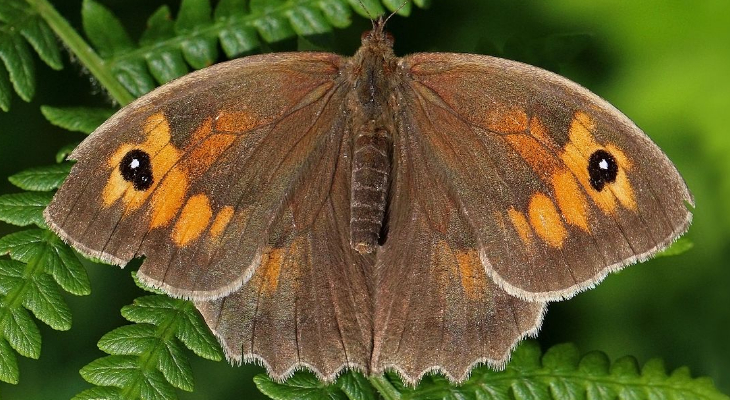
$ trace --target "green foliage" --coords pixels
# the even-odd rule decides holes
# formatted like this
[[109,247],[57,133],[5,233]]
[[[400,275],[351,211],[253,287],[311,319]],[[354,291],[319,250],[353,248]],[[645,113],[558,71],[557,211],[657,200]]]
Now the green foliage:
[[79,393],[74,399],[94,399],[104,397],[131,399],[176,399],[175,387],[189,392],[194,389],[192,371],[187,356],[183,350],[183,346],[191,350],[200,357],[217,361],[223,358],[222,351],[192,302],[171,298],[165,295],[156,294],[135,299],[133,304],[122,308],[122,315],[135,324],[123,326],[113,330],[102,337],[98,344],[98,348],[110,355],[93,361],[81,369],[81,374],[85,380],[98,386]]
[[39,329],[31,315],[56,330],[68,330],[71,326],[71,311],[61,294],[61,289],[75,295],[86,295],[90,293],[90,283],[86,272],[70,248],[51,232],[46,229],[42,213],[52,197],[52,190],[58,187],[70,170],[68,162],[19,172],[9,178],[10,182],[26,192],[0,195],[0,220],[14,225],[23,226],[35,225],[40,227],[12,233],[0,238],[0,255],[8,254],[11,259],[0,259],[0,380],[11,383],[18,383],[19,371],[14,351],[25,357],[36,358],[40,356],[41,337]]
[[311,373],[304,371],[299,371],[282,383],[276,382],[266,375],[257,375],[253,380],[261,392],[273,399],[280,400],[290,400],[305,399],[309,400],[324,399],[341,399],[362,400],[377,399],[375,390],[368,380],[359,372],[347,372],[341,376],[332,384],[325,384],[320,381]]
[[658,257],[675,256],[684,253],[688,251],[694,247],[694,243],[689,239],[685,237],[679,239],[669,247],[656,255]]
[[[85,295],[90,293],[90,283],[85,271],[72,251],[48,230],[35,228],[13,233],[0,238],[0,254],[9,254],[10,259],[0,259],[0,380],[11,383],[18,383],[19,371],[14,351],[25,357],[36,358],[40,357],[41,336],[38,328],[30,314],[52,328],[58,330],[69,330],[71,325],[71,311],[61,294],[61,289],[75,295]],[[44,227],[41,215],[42,209],[50,200],[50,194],[45,192],[28,192],[0,196],[0,219],[21,226],[33,224]],[[48,178],[36,173],[36,180],[42,182]],[[34,181],[30,177],[25,183]]]
[[42,106],[41,111],[44,117],[52,124],[67,130],[89,134],[113,114],[116,110],[105,108],[73,107],[62,108],[47,106]]
[[[320,34],[350,25],[352,9],[362,14],[377,16],[386,12],[376,0],[362,1],[369,11],[362,11],[358,0],[257,0],[251,0],[246,8],[244,0],[222,0],[213,8],[209,0],[183,0],[175,20],[167,6],[160,7],[147,21],[147,28],[136,45],[120,22],[109,10],[93,0],[85,0],[82,9],[83,28],[88,38],[118,82],[135,97],[151,91],[158,85],[186,74],[191,68],[198,69],[211,65],[219,59],[218,43],[228,58],[233,58],[260,47],[260,39],[266,42],[275,42],[298,35],[303,36]],[[394,10],[401,6],[402,0],[384,2],[389,9]],[[405,14],[410,13],[410,2],[398,12]],[[418,5],[425,6],[426,1],[418,1]]]
[[[407,399],[503,399],[507,400],[560,399],[627,399],[663,399],[726,400],[730,398],[717,390],[709,378],[691,378],[688,368],[682,367],[668,375],[662,361],[657,359],[650,360],[641,368],[633,357],[623,357],[611,363],[606,355],[600,352],[591,352],[581,356],[576,346],[572,344],[555,345],[543,354],[536,342],[527,340],[514,351],[510,362],[503,371],[495,371],[485,366],[475,369],[468,380],[459,386],[452,386],[447,379],[438,375],[427,375],[416,388],[405,387],[394,374],[388,374],[384,377],[370,379],[376,387],[388,387],[394,398]],[[275,382],[265,375],[255,376],[255,384],[265,394],[274,400],[305,399],[340,399],[363,400],[377,399],[367,379],[358,373],[346,373],[329,385],[322,384],[311,373],[299,372],[283,383]]]
[[30,47],[35,51],[42,61],[52,68],[58,70],[62,68],[60,49],[53,33],[40,14],[23,0],[3,0],[0,4],[0,57],[6,69],[0,68],[0,109],[7,112],[10,106],[11,90],[10,82],[18,95],[25,101],[30,101],[35,92],[35,68]]
[[[0,68],[0,110],[9,111],[12,88],[24,101],[30,101],[36,90],[35,66],[30,48],[49,66],[55,69],[62,69],[61,53],[54,31],[117,100],[123,103],[150,91],[160,83],[164,83],[187,73],[190,68],[199,69],[218,61],[218,43],[229,59],[258,48],[262,39],[266,42],[276,42],[296,35],[305,36],[329,32],[335,27],[340,28],[349,26],[353,9],[361,15],[375,17],[386,12],[378,0],[253,0],[247,3],[243,0],[220,0],[214,9],[209,0],[183,0],[175,21],[167,6],[160,7],[148,20],[148,27],[136,45],[114,13],[93,0],[84,0],[82,8],[82,22],[84,31],[98,54],[93,54],[89,48],[83,48],[83,41],[45,0],[3,0],[0,4],[0,57],[6,69]],[[387,9],[406,15],[411,12],[411,3],[400,0],[382,0]],[[426,7],[431,0],[414,0],[419,7]],[[363,11],[361,3],[368,9]]]

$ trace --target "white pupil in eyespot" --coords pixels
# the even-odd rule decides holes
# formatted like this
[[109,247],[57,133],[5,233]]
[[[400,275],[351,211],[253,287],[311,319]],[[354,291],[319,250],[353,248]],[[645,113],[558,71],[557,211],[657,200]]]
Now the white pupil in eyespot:
[[140,164],[139,160],[135,158],[135,159],[132,160],[130,164],[130,168],[134,169],[138,168]]
[[607,160],[603,159],[599,162],[599,168],[603,170],[607,170],[608,168],[608,164]]

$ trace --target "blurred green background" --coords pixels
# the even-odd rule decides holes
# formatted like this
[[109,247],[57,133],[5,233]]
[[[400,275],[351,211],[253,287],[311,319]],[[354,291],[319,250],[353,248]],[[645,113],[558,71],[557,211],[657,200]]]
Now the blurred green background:
[[[628,354],[636,356],[642,363],[652,357],[662,357],[670,370],[687,364],[695,375],[709,375],[723,392],[730,393],[730,183],[730,2],[724,0],[672,1],[655,0],[629,1],[609,0],[457,1],[434,0],[430,10],[415,9],[409,18],[393,17],[388,27],[396,37],[396,51],[401,54],[423,51],[483,52],[533,63],[553,70],[580,83],[607,99],[630,117],[670,156],[689,184],[698,204],[693,225],[688,235],[695,248],[679,256],[656,259],[611,275],[599,286],[568,301],[551,305],[538,341],[544,346],[567,341],[576,342],[583,351],[598,349],[607,352],[612,359]],[[103,354],[94,345],[103,334],[125,322],[118,310],[143,292],[134,287],[129,274],[114,267],[88,265],[94,294],[79,298],[67,296],[75,320],[69,332],[56,332],[40,324],[43,337],[42,356],[38,361],[20,358],[21,382],[17,385],[0,384],[0,396],[4,399],[68,399],[88,386],[77,372],[84,365]],[[83,68],[66,58],[63,72],[52,71],[36,59],[39,91],[30,105],[14,97],[11,112],[0,114],[0,194],[17,191],[3,178],[28,167],[52,163],[57,148],[82,136],[51,127],[40,114],[38,106],[110,105]],[[197,389],[191,394],[180,392],[180,399],[249,398],[246,393],[257,393],[250,378],[263,370],[254,366],[233,367],[192,357]],[[177,9],[178,1],[103,0],[137,38],[148,16],[162,3]],[[347,56],[358,48],[360,35],[371,23],[355,16],[353,26],[318,39],[317,43]],[[79,30],[80,0],[60,0],[52,3]],[[545,53],[545,44],[569,34],[568,50]],[[295,50],[302,42],[295,39],[271,45],[269,50]],[[0,223],[0,235],[15,229]]]

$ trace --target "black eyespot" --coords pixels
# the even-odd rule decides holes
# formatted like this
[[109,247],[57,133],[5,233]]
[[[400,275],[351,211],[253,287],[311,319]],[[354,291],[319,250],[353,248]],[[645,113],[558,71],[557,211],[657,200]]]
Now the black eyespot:
[[135,149],[126,153],[119,166],[123,178],[127,181],[132,183],[135,190],[140,191],[145,191],[153,184],[153,178],[150,157],[147,153],[141,150]]
[[596,150],[590,157],[588,167],[588,171],[591,185],[595,190],[600,191],[604,188],[605,184],[615,182],[618,172],[618,165],[615,158],[611,154],[604,150]]

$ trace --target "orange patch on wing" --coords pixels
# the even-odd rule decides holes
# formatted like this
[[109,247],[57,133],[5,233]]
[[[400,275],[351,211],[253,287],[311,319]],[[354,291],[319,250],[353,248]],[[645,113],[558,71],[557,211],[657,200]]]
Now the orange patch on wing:
[[555,142],[549,135],[547,129],[540,119],[534,116],[530,120],[529,131],[532,136],[540,143],[553,149],[558,148]]
[[591,131],[595,125],[591,118],[586,114],[582,112],[577,112],[571,122],[569,130],[569,136],[570,144],[577,148],[579,151],[587,157],[595,150],[600,147],[595,140]]
[[572,225],[577,226],[584,231],[589,232],[588,219],[588,203],[580,187],[573,174],[569,171],[563,171],[556,172],[552,177],[552,182],[557,204],[566,222]]
[[205,230],[212,216],[212,211],[209,199],[205,194],[196,194],[188,199],[177,220],[172,233],[172,238],[175,244],[181,247],[185,246],[199,237]]
[[233,142],[237,136],[230,134],[213,134],[204,139],[202,142],[196,145],[189,157],[186,158],[185,163],[186,169],[193,175],[198,176],[206,171]]
[[638,209],[634,191],[626,173],[620,170],[615,181],[609,186],[607,188],[618,200],[624,208],[634,211]]
[[525,214],[512,208],[508,209],[508,215],[514,227],[521,239],[524,244],[528,246],[531,246],[533,242],[533,235],[532,230],[525,216]]
[[148,117],[143,128],[145,133],[147,134],[147,140],[139,147],[153,155],[169,144],[171,137],[171,132],[169,124],[166,118],[162,112],[159,112]]
[[193,133],[186,147],[193,145],[197,146],[200,142],[204,140],[211,135],[212,131],[212,118],[206,118],[200,125]]
[[528,125],[528,118],[526,113],[523,109],[517,108],[510,109],[498,109],[487,113],[486,123],[486,127],[490,130],[501,133],[513,133],[526,132]]
[[174,218],[178,211],[183,205],[188,186],[188,180],[186,174],[178,168],[172,168],[168,173],[155,191],[152,201],[152,217],[150,223],[150,228],[154,228],[167,225]]
[[213,239],[218,238],[230,221],[233,215],[234,210],[232,206],[224,206],[217,214],[210,228],[210,234]]
[[522,134],[513,134],[504,136],[508,142],[530,166],[530,168],[543,178],[547,178],[555,171],[560,168],[559,162],[540,142],[530,135]]
[[237,133],[243,133],[251,130],[261,124],[260,123],[259,119],[250,112],[242,111],[222,111],[215,117],[215,130],[220,132]]
[[472,249],[455,249],[447,242],[443,240],[439,240],[434,245],[432,252],[432,272],[440,282],[439,287],[442,291],[442,295],[448,296],[452,295],[454,285],[459,285],[468,299],[474,300],[483,297],[485,292],[486,278],[483,266],[476,250]]
[[475,249],[466,249],[464,250],[456,250],[455,254],[461,280],[461,285],[467,297],[472,300],[482,298],[485,292],[486,278],[483,265]]
[[567,237],[567,231],[553,201],[544,194],[538,193],[531,197],[528,214],[529,216],[530,224],[535,232],[546,242],[551,246],[559,249],[563,247],[564,242]]
[[[270,294],[276,290],[278,286],[279,278],[285,257],[284,258],[286,249],[282,248],[268,248],[268,250],[265,254],[261,264],[262,266],[263,277],[262,288],[265,293]],[[291,243],[291,249],[294,251],[298,251],[296,242]]]

